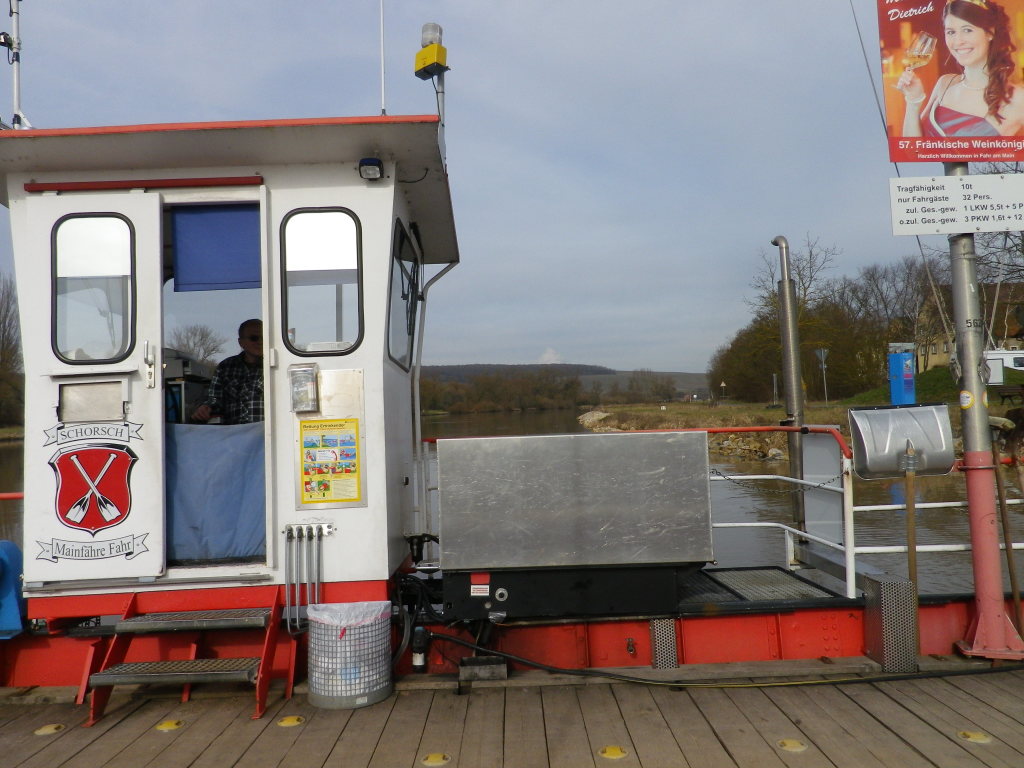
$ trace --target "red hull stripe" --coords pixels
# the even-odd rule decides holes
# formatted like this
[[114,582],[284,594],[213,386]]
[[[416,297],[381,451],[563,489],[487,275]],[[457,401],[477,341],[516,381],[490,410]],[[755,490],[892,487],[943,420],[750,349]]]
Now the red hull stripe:
[[29,182],[24,185],[25,192],[54,192],[87,191],[133,189],[160,189],[202,187],[258,186],[263,183],[263,177],[258,175],[251,176],[150,179],[137,179],[53,182]]
[[397,124],[440,123],[437,115],[385,116],[307,118],[258,121],[233,121],[112,126],[19,130],[0,130],[0,138],[27,139],[56,136],[95,136],[126,134],[183,131],[214,130],[225,130],[267,127],[292,127],[338,125],[380,125]]

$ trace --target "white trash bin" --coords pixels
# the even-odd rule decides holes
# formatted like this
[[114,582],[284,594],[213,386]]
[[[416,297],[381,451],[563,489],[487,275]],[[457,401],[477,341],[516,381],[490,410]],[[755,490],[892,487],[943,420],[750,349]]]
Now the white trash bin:
[[367,706],[386,699],[392,692],[390,633],[391,603],[387,601],[349,603],[313,604],[308,606],[309,633],[309,670],[308,674],[309,702],[318,707],[332,709],[349,709]]

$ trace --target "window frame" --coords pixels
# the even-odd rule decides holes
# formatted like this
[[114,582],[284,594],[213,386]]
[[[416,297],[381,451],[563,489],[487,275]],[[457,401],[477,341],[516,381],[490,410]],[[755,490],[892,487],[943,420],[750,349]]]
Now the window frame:
[[[419,320],[419,298],[422,285],[423,263],[421,254],[413,237],[400,219],[396,219],[395,223],[388,274],[388,292],[386,332],[388,358],[405,371],[411,370],[413,363],[417,324]],[[415,296],[412,300],[414,308],[413,327],[407,335],[407,344],[406,348],[407,362],[404,363],[393,355],[391,330],[392,320],[392,302],[394,298],[393,281],[395,268],[401,269],[400,262],[401,245],[406,242],[412,254],[416,269]],[[406,304],[406,321],[408,329],[408,304]]]
[[[279,242],[281,309],[281,325],[280,330],[283,344],[291,353],[301,357],[333,357],[351,354],[361,346],[365,333],[364,310],[364,277],[361,221],[354,211],[344,206],[303,206],[288,211],[281,219],[278,235]],[[306,350],[300,349],[291,343],[288,333],[289,313],[288,291],[289,287],[287,261],[286,231],[288,223],[294,216],[304,213],[333,213],[331,212],[347,214],[354,223],[356,243],[357,298],[358,304],[357,313],[358,333],[352,344],[345,349],[333,350]]]
[[[65,364],[80,366],[119,363],[129,358],[136,349],[138,300],[137,281],[137,241],[135,225],[130,218],[121,213],[110,211],[83,211],[65,214],[55,221],[50,232],[50,335],[51,349],[55,357]],[[107,358],[97,358],[80,360],[67,358],[60,349],[58,342],[58,272],[57,234],[61,226],[70,219],[111,218],[122,220],[127,226],[129,237],[129,290],[130,310],[127,316],[127,341],[120,355]]]

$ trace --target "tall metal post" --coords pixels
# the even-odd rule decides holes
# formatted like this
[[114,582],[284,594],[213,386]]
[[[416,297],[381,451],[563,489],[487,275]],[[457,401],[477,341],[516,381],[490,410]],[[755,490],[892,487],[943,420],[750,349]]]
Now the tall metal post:
[[[964,450],[963,467],[965,471],[975,588],[975,614],[966,637],[956,644],[963,654],[990,658],[1024,659],[1024,643],[1006,613],[1003,589],[995,489],[995,474],[984,377],[982,373],[984,325],[978,293],[974,239],[972,234],[949,235],[954,323],[956,330],[957,358],[960,370],[960,401]],[[968,176],[968,163],[945,163],[946,176]]]
[[12,127],[16,129],[22,129],[30,126],[21,109],[21,74],[20,70],[21,64],[20,52],[21,48],[20,29],[20,0],[14,0],[10,8],[10,13],[12,20],[11,62],[13,69],[13,108]]
[[[778,283],[780,330],[782,346],[784,395],[787,417],[781,425],[802,427],[804,422],[804,402],[801,375],[797,318],[797,305],[795,283],[790,277],[789,247],[787,239],[780,235],[770,241],[779,248],[781,267],[780,279]],[[791,476],[803,480],[802,437],[801,432],[788,432],[787,443]],[[804,507],[802,494],[794,494],[794,521],[797,528],[804,529]]]

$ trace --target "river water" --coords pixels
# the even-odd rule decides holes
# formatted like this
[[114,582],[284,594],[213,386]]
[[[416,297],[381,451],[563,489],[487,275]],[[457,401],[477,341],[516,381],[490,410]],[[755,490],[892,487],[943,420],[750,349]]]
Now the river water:
[[[430,416],[424,419],[424,437],[498,436],[524,434],[557,434],[583,431],[572,411]],[[720,480],[711,483],[713,522],[791,522],[792,498],[781,483],[772,481],[734,482]],[[714,552],[720,566],[784,565],[783,534],[771,529],[719,530],[714,533]],[[972,588],[969,553],[920,553],[917,563],[922,593],[970,592]],[[919,510],[916,517],[918,544],[968,543],[969,535],[966,510]],[[858,545],[904,544],[906,517],[902,511],[865,511],[856,513]],[[956,474],[946,477],[917,479],[917,503],[964,499],[964,479]],[[855,503],[860,506],[903,503],[902,481],[855,481]],[[22,446],[16,443],[0,443],[0,492],[22,490]],[[787,465],[740,461],[712,456],[712,466],[725,475],[784,473]],[[0,538],[21,542],[22,502],[0,500]],[[893,574],[906,575],[905,554],[860,556],[866,561]],[[1024,541],[1024,507],[1010,507],[1015,541]],[[1022,496],[1015,486],[1016,476],[1006,473],[1011,498]],[[1017,553],[1024,569],[1024,552]]]

